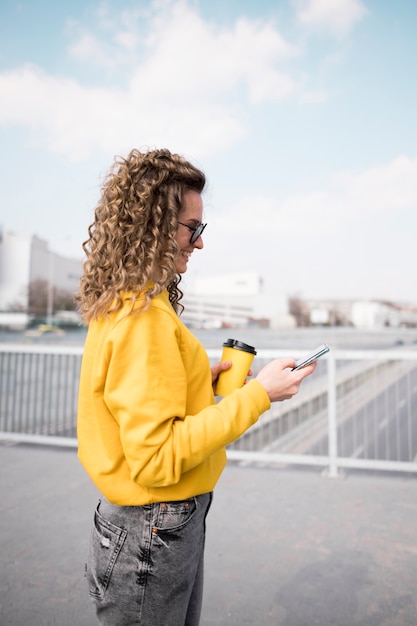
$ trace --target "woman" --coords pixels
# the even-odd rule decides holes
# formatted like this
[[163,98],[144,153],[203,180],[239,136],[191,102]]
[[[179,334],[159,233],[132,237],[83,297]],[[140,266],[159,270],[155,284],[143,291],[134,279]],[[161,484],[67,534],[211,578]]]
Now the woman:
[[225,446],[238,438],[270,407],[270,402],[292,398],[303,379],[314,371],[314,365],[293,372],[294,358],[273,360],[243,387],[216,403],[214,394],[217,376],[232,364],[220,363],[211,368],[204,348],[180,320],[182,293],[178,285],[195,249],[202,249],[204,173],[185,160],[167,150],[133,151],[125,158],[117,158],[105,182],[84,249],[86,258],[79,296],[80,311],[89,327],[84,350],[80,383],[78,424],[79,458],[102,495],[95,513],[87,567],[89,589],[100,623],[115,626],[138,624],[149,626],[198,626],[202,599],[205,520],[214,487],[226,463]]

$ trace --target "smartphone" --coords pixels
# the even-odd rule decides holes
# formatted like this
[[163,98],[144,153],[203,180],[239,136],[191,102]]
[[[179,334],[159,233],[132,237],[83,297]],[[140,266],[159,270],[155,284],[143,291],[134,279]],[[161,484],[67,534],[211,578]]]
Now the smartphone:
[[306,356],[296,361],[296,366],[292,369],[295,370],[302,368],[315,361],[320,357],[328,352],[329,352],[329,348],[326,344],[322,344],[315,350]]

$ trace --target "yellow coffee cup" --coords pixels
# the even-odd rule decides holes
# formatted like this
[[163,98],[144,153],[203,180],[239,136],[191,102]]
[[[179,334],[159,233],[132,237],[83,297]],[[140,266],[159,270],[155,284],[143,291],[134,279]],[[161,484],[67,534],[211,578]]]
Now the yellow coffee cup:
[[234,339],[227,339],[223,344],[222,361],[232,361],[231,369],[221,372],[218,378],[216,388],[216,395],[223,396],[227,395],[234,390],[242,387],[244,383],[256,352],[254,347]]

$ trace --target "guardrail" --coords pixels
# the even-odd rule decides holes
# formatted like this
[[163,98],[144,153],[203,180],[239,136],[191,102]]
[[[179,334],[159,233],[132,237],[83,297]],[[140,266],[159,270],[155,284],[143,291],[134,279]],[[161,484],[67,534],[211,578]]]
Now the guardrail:
[[[270,465],[308,465],[322,467],[329,476],[337,476],[342,468],[417,473],[417,350],[391,350],[333,350],[319,361],[316,372],[304,381],[299,394],[289,401],[273,404],[270,410],[259,419],[258,423],[227,449],[231,460],[266,463]],[[78,383],[83,347],[6,345],[0,346],[0,439],[4,440],[76,447],[76,422]],[[253,366],[254,376],[269,359],[291,354],[297,358],[307,351],[259,350]],[[220,358],[219,350],[207,350],[212,363]]]
[[8,345],[0,346],[0,440],[20,441],[76,447],[76,423],[78,383],[82,354],[82,347]]

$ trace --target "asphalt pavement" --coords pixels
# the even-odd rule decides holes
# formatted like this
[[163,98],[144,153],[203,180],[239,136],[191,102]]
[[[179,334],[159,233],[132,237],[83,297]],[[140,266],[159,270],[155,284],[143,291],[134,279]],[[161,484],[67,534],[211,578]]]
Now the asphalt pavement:
[[[417,626],[417,477],[354,473],[337,478],[326,477],[316,471],[229,464],[218,484],[208,520],[207,535],[205,596],[201,626],[268,626]],[[98,494],[78,461],[75,450],[0,443],[1,482],[0,487],[0,625],[5,626],[94,626],[97,622],[88,598],[84,576],[84,565],[92,517]]]

